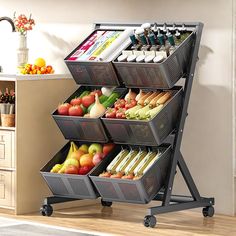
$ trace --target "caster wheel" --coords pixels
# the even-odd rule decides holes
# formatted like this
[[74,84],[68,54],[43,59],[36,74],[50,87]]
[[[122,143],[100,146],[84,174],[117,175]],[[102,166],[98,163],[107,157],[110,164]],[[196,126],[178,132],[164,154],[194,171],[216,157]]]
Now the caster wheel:
[[213,217],[214,213],[214,207],[213,206],[210,206],[203,208],[202,212],[204,217]]
[[101,205],[103,206],[107,206],[108,207],[112,206],[112,202],[106,201],[101,200]]
[[42,216],[51,216],[53,212],[53,209],[51,205],[44,205],[40,208],[40,212]]
[[144,225],[145,227],[149,227],[154,228],[156,224],[157,220],[156,222],[156,217],[152,215],[148,215],[144,217]]

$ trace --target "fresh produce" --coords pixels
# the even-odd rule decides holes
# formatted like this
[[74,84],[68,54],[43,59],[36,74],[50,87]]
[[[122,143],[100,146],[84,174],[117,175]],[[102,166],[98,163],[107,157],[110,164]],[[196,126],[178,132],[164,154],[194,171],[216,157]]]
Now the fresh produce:
[[46,61],[42,58],[37,58],[34,64],[26,64],[22,67],[24,68],[20,68],[20,73],[23,74],[50,74],[54,73],[54,70],[52,66],[50,65],[46,65]]
[[50,171],[51,173],[68,174],[77,174],[84,175],[88,173],[93,167],[101,162],[114,147],[116,145],[112,143],[110,143],[102,145],[97,143],[93,143],[89,145],[85,144],[80,145],[82,146],[77,147],[77,145],[73,142],[71,142],[69,152],[68,152],[64,162],[62,163],[58,163],[53,166]]
[[82,166],[92,166],[92,167],[94,166],[93,161],[93,155],[88,153],[89,154],[85,154],[80,157],[80,162],[79,160],[80,166],[84,167]]
[[111,88],[103,87],[101,89],[103,95],[107,96],[108,97],[111,95],[114,89],[115,88]]
[[135,99],[137,101],[143,96],[145,95],[145,91],[144,93],[142,89],[141,88],[138,94]]
[[82,145],[77,149],[83,151],[84,153],[88,153],[89,146],[85,144]]
[[140,105],[136,105],[136,106],[132,108],[127,110],[125,113],[127,119],[135,119],[136,117],[135,113],[143,107]]
[[84,96],[82,98],[82,105],[87,108],[92,104],[95,102],[95,95],[89,95],[91,94]]
[[79,172],[79,168],[73,165],[68,165],[70,166],[66,166],[65,170],[65,174],[78,174]]
[[77,105],[81,105],[82,101],[82,98],[76,97],[70,101],[70,104],[73,106]]
[[92,155],[96,154],[97,153],[102,153],[103,152],[103,148],[101,144],[95,143],[94,143],[90,145],[88,149],[88,153]]
[[137,95],[137,94],[130,89],[129,90],[129,91],[126,95],[124,99],[126,100],[124,101],[134,100],[135,100],[135,99]]
[[171,96],[171,92],[166,92],[165,95],[164,95],[160,98],[157,100],[156,105],[156,106],[162,104],[164,104],[166,101],[167,103],[167,101]]
[[114,108],[118,110],[118,109],[123,108],[124,108],[126,104],[126,100],[124,99],[118,99],[114,104]]
[[104,154],[102,153],[96,153],[93,157],[92,161],[94,165],[95,166],[102,161],[102,160],[104,156]]
[[148,97],[152,95],[152,92],[148,92],[138,100],[137,104],[143,106],[144,106],[144,102]]
[[85,175],[94,167],[92,166],[83,166],[79,168],[78,174],[81,175]]
[[87,154],[85,152],[79,149],[73,152],[72,153],[70,157],[70,158],[75,159],[79,161],[80,161],[80,157],[85,154]]
[[137,101],[134,99],[130,99],[132,100],[127,100],[125,106],[125,107],[127,110],[137,105]]
[[103,145],[103,150],[102,151],[105,156],[110,153],[115,146],[115,144],[113,143],[108,143]]
[[[63,104],[69,104],[73,107],[70,110],[70,112],[64,111],[66,107],[60,108],[63,112],[58,111],[58,114],[61,115],[78,116],[82,116],[88,118],[97,118],[103,115],[108,107],[112,106],[117,100],[119,98],[120,94],[116,92],[113,92],[109,93],[109,96],[104,95],[101,90],[97,89],[90,91],[86,90],[82,92],[78,97],[78,95],[72,98],[71,100]],[[133,106],[133,102],[129,102],[129,106]],[[124,99],[123,98],[124,102],[124,107],[126,103]],[[98,101],[96,100],[96,96],[98,96]],[[110,90],[113,91],[114,89]]]
[[125,112],[126,112],[126,108],[120,108],[120,109],[116,111],[116,118],[119,119],[126,119]]
[[116,118],[116,114],[117,110],[114,108],[108,108],[105,114],[105,117],[108,118]]
[[166,92],[162,92],[160,93],[150,101],[149,106],[151,108],[157,107],[156,106],[156,104],[159,99],[166,94],[164,93]]
[[65,104],[61,104],[59,105],[57,110],[59,115],[68,115],[69,113],[69,108],[72,106],[68,103],[63,103]]
[[148,106],[150,105],[147,105],[137,111],[135,113],[137,119],[141,120],[146,119],[146,112],[147,112],[152,109]]
[[133,176],[134,170],[143,159],[147,154],[147,151],[145,150],[140,150],[139,152],[127,166],[124,171],[126,175],[132,174]]
[[105,102],[102,103],[102,105],[106,108],[112,106],[119,97],[120,96],[117,92],[113,92],[108,98]]
[[81,106],[77,105],[73,105],[75,106],[71,106],[68,111],[68,115],[71,116],[83,116],[83,108],[82,110]]
[[66,160],[65,159],[65,163],[64,161],[62,168],[57,172],[60,173],[65,173],[65,171],[67,167],[73,165],[71,166],[76,166],[78,168],[80,167],[80,163],[79,161],[75,159],[70,158]]
[[58,173],[58,171],[62,168],[62,164],[57,164],[54,166],[53,167],[50,172],[54,173]]
[[97,89],[97,90],[92,91],[90,94],[90,95],[94,95],[95,97],[95,94],[98,94],[99,98],[102,94],[102,91]]
[[115,173],[122,173],[122,176],[125,172],[126,167],[129,165],[129,164],[135,157],[138,153],[138,151],[136,150],[131,150],[129,153],[121,162],[117,167],[115,171],[117,172]]
[[85,96],[90,94],[91,92],[86,90],[84,91],[83,91],[79,97],[80,98],[84,97]]
[[144,120],[148,120],[153,118],[164,106],[172,96],[173,92],[174,91],[168,91],[164,92],[158,91],[151,92],[151,91],[145,93],[143,90],[140,90],[138,95],[133,99],[128,99],[130,98],[128,95],[132,94],[130,89],[128,94],[126,94],[126,96],[127,100],[120,98],[122,99],[117,99],[117,100],[114,104],[114,108],[111,108],[106,111],[105,116],[107,118],[129,119]]
[[162,152],[156,151],[150,151],[133,149],[133,150],[122,149],[107,167],[105,171],[100,174],[99,173],[99,177],[110,178],[114,178],[121,179],[119,178],[130,180],[135,180],[140,178],[149,170],[156,160],[160,157],[161,153]]
[[90,115],[91,118],[97,118],[101,116],[105,113],[106,109],[104,105],[99,102],[99,99],[97,93],[95,96],[96,100],[94,106],[91,108]]
[[151,119],[156,116],[163,107],[165,105],[162,104],[160,105],[159,105],[156,107],[146,112],[145,116],[147,117],[145,118]]
[[151,101],[151,100],[157,96],[160,92],[153,92],[149,97],[144,100],[144,106],[148,105]]
[[115,173],[115,171],[117,167],[122,161],[129,153],[130,152],[126,149],[123,149],[113,160],[109,165],[108,165],[106,170],[111,173]]

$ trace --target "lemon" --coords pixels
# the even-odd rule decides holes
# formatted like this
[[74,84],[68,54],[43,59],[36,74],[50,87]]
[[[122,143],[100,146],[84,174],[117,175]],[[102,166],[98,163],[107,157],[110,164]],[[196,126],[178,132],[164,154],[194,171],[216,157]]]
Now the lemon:
[[38,58],[36,59],[34,64],[39,67],[44,67],[46,65],[46,61],[42,58]]

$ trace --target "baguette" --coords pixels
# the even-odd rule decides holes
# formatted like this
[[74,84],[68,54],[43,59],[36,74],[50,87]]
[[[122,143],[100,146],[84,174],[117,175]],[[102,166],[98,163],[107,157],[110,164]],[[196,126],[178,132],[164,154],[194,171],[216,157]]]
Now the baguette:
[[168,101],[171,97],[171,92],[166,92],[164,96],[163,96],[159,99],[157,100],[156,105],[157,106],[161,104],[163,104]]
[[162,92],[160,93],[154,98],[150,101],[149,106],[151,108],[152,108],[156,107],[156,103],[158,100],[159,99],[166,94],[164,93],[166,92]]
[[157,96],[160,92],[153,92],[153,94],[149,96],[149,97],[145,99],[144,104],[144,106],[148,105],[151,101],[151,100]]
[[147,93],[139,99],[137,104],[143,106],[144,106],[144,101],[151,95],[152,95],[153,92],[149,92]]

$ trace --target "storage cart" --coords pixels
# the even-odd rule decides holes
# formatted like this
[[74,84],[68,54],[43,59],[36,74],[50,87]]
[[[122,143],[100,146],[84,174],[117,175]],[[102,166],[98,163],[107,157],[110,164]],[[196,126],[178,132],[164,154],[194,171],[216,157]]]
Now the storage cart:
[[[120,145],[145,145],[154,148],[162,144],[161,148],[166,148],[160,161],[155,163],[145,176],[139,180],[132,181],[126,180],[106,180],[97,176],[105,169],[114,156],[113,154],[92,171],[86,179],[93,190],[93,198],[101,196],[101,201],[103,206],[111,206],[113,201],[144,204],[152,200],[162,201],[161,206],[150,207],[147,214],[144,218],[144,226],[149,227],[155,227],[157,221],[155,215],[163,213],[171,212],[195,208],[203,208],[202,212],[204,217],[212,217],[214,214],[214,198],[207,198],[201,196],[196,186],[180,150],[184,128],[192,86],[196,64],[198,60],[198,54],[203,25],[202,23],[184,23],[186,28],[191,33],[181,45],[162,63],[140,63],[118,62],[116,58],[111,62],[72,62],[67,59],[73,54],[76,49],[65,59],[66,63],[77,83],[86,84],[87,86],[96,85],[102,85],[96,77],[94,72],[99,71],[99,77],[104,78],[104,82],[106,86],[121,84],[121,87],[154,89],[175,89],[176,92],[173,98],[155,118],[149,122],[145,121],[115,120],[102,118],[104,136]],[[41,209],[41,214],[50,216],[53,211],[51,204],[81,199],[80,193],[68,195],[60,194],[60,188],[58,193],[52,190],[54,196],[45,198],[44,203]],[[178,167],[192,196],[176,195],[172,195],[173,184],[177,168]],[[96,24],[96,30],[129,27],[137,27],[141,25]],[[183,87],[173,87],[181,77],[184,83]],[[143,135],[137,135],[136,129],[142,130]],[[50,181],[50,185],[54,185],[52,177],[49,173]],[[47,175],[47,166],[41,170]],[[175,27],[181,27],[183,23],[176,23]],[[167,28],[173,26],[173,23],[167,23]],[[158,127],[159,122],[166,119],[168,122],[163,122]],[[158,27],[163,27],[164,23],[159,23]],[[124,189],[129,189],[133,191],[124,191]],[[105,72],[105,77],[100,73]]]

